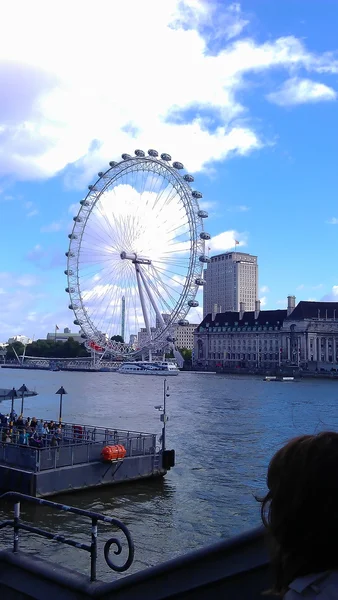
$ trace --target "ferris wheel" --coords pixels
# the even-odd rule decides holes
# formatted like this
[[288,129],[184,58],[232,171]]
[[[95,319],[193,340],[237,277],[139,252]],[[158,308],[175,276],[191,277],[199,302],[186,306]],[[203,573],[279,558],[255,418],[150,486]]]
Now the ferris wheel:
[[190,309],[199,305],[196,295],[205,282],[203,278],[203,265],[211,260],[205,253],[205,241],[210,239],[210,235],[204,231],[203,222],[209,213],[200,209],[198,201],[203,195],[189,186],[195,180],[191,174],[181,174],[183,163],[171,161],[170,154],[149,150],[147,155],[141,150],[135,150],[135,156],[122,153],[122,161],[111,161],[107,170],[98,173],[98,178],[80,204],[79,213],[73,218],[74,224],[69,237],[67,256],[67,292],[70,298],[69,308],[75,313],[74,324],[79,326],[88,347],[113,356],[130,357],[145,350],[159,350],[174,342],[174,327],[178,324],[182,326],[190,324],[186,318]]

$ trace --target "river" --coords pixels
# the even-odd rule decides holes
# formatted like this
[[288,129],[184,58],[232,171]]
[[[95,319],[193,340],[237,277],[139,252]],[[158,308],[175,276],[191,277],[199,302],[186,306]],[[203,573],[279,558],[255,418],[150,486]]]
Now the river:
[[[338,428],[337,410],[338,388],[335,381],[265,382],[260,377],[181,373],[178,377],[169,378],[167,447],[176,449],[176,466],[162,481],[144,482],[59,496],[57,500],[76,506],[97,511],[121,520],[129,527],[135,543],[135,561],[128,574],[199,547],[243,531],[259,523],[259,507],[253,496],[264,492],[267,464],[274,451],[288,439],[296,435]],[[162,402],[163,378],[108,373],[32,372],[0,369],[0,387],[20,387],[24,382],[30,390],[36,388],[39,395],[25,400],[25,415],[57,420],[59,397],[54,394],[62,384],[68,392],[63,401],[63,420],[127,429],[160,433],[159,413],[153,407]],[[36,525],[89,543],[90,524],[80,518],[43,508],[23,505],[23,518]],[[22,548],[87,573],[89,568],[89,556],[85,552],[30,536],[22,531],[20,542]],[[104,541],[111,536],[105,525],[99,529],[98,577],[108,581],[117,576],[105,565],[102,548]],[[3,530],[0,534],[0,547],[8,546],[12,538],[12,530]],[[10,412],[10,402],[6,401],[0,407],[1,412]],[[0,519],[11,514],[2,508]],[[18,413],[21,401],[17,399],[15,407]]]

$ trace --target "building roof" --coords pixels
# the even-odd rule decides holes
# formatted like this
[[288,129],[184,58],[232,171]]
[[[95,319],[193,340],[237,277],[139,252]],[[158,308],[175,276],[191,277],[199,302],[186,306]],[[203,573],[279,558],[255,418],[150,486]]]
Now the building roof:
[[300,301],[297,305],[293,311],[289,316],[288,319],[292,320],[315,319],[338,319],[338,302],[327,302],[305,301]]
[[241,327],[246,325],[251,326],[257,325],[262,326],[270,325],[268,326],[281,326],[287,315],[287,310],[266,310],[260,311],[256,320],[254,311],[247,311],[243,313],[243,318],[239,320],[239,312],[232,312],[232,311],[216,314],[213,322],[210,312],[203,320],[199,327],[205,328],[207,323],[212,327],[216,326],[234,326],[236,322],[240,328]]

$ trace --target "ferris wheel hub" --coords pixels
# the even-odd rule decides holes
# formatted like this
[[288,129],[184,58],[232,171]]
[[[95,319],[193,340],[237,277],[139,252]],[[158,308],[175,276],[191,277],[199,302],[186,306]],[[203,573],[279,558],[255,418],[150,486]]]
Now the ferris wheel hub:
[[120,258],[123,260],[130,260],[135,264],[145,264],[149,265],[151,264],[151,260],[145,257],[140,256],[135,253],[127,253],[126,251],[122,251],[120,254]]

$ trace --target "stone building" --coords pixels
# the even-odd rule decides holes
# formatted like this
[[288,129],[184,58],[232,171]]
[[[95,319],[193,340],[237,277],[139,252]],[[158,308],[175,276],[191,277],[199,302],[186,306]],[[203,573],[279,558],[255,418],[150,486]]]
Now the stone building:
[[228,312],[216,314],[208,314],[196,330],[194,337],[194,364],[208,366],[259,368],[295,367],[310,370],[327,370],[338,369],[338,302],[320,302],[302,301],[295,305],[295,296],[289,296],[287,310],[260,310],[260,304],[257,300],[255,311]]
[[255,302],[258,298],[258,270],[257,257],[243,252],[227,252],[216,256],[212,256],[204,272],[205,285],[203,287],[203,315],[205,316],[213,311],[216,304],[218,312],[235,311],[240,311],[240,303],[244,303],[246,310],[253,311],[255,307]]
[[194,345],[194,333],[199,324],[192,324],[190,323],[183,326],[177,325],[174,330],[175,344],[177,348],[185,348],[193,351]]

